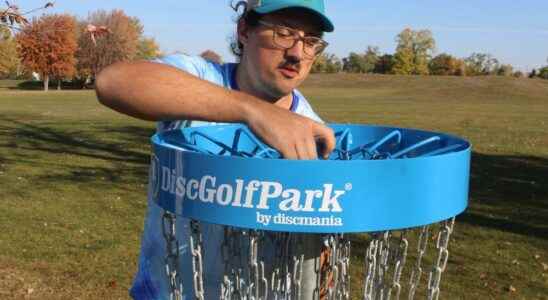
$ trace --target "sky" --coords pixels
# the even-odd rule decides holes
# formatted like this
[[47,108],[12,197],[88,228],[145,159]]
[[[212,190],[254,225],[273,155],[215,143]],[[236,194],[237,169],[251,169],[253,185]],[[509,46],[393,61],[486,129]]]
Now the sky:
[[[425,0],[390,0],[380,1],[358,0],[326,0],[327,13],[335,25],[335,32],[327,34],[325,38],[330,44],[326,51],[343,58],[351,52],[364,52],[368,45],[378,46],[383,53],[393,53],[396,46],[395,37],[405,28],[431,30],[436,41],[436,53],[447,53],[459,57],[468,57],[472,52],[490,53],[502,63],[511,64],[519,70],[526,71],[548,64],[548,0],[526,0],[522,1],[498,0],[447,0],[443,1]],[[56,0],[54,9],[48,9],[47,13],[68,13],[84,19],[90,11],[99,10],[123,9],[130,16],[138,17],[143,23],[146,36],[154,37],[164,53],[180,51],[190,54],[198,54],[207,49],[213,50],[221,55],[225,61],[235,61],[229,50],[229,41],[235,29],[235,13],[230,7],[230,0],[158,0],[154,1],[136,0]],[[10,0],[25,10],[43,5],[47,1],[33,0]]]

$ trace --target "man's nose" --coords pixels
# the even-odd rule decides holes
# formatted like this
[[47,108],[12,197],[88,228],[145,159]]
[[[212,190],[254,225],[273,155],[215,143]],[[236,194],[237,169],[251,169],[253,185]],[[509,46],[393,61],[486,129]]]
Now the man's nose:
[[301,61],[303,59],[304,55],[304,47],[303,49],[304,44],[302,40],[300,40],[296,42],[292,45],[294,46],[286,50],[286,54],[288,57],[292,57],[293,59],[297,61]]

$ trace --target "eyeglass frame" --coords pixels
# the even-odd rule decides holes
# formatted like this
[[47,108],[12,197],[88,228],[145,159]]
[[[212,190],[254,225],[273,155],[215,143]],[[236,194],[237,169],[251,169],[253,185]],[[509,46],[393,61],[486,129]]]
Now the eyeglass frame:
[[[308,58],[313,59],[318,57],[327,47],[329,43],[322,39],[318,37],[312,36],[302,36],[298,33],[296,29],[280,25],[274,24],[260,20],[257,22],[261,25],[272,28],[273,33],[272,40],[273,44],[286,50],[293,48],[299,41],[303,41],[303,52]],[[277,28],[285,29],[292,33],[293,33],[293,44],[289,47],[283,46],[276,42]],[[308,53],[306,49],[307,38],[309,42],[311,38],[318,42],[322,47],[320,51],[312,55]]]

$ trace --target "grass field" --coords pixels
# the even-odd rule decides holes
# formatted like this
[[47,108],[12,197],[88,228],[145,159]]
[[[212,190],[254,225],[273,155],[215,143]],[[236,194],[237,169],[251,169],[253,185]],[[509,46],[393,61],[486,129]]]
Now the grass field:
[[[135,270],[146,205],[145,194],[149,150],[148,137],[154,132],[154,125],[117,114],[99,106],[92,91],[40,92],[9,89],[17,82],[0,82],[0,299],[125,299]],[[441,299],[548,299],[548,81],[494,77],[477,78],[341,75],[313,75],[302,89],[323,118],[331,122],[380,124],[440,131],[456,134],[472,141],[473,148],[470,207],[458,218],[450,246],[450,260],[442,284]]]

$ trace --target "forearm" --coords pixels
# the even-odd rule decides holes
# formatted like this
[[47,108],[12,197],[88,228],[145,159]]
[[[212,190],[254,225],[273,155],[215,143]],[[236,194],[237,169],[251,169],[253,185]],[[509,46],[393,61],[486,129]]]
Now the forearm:
[[119,112],[142,119],[155,121],[162,120],[175,120],[184,119],[203,120],[219,122],[246,122],[247,111],[253,108],[260,100],[240,92],[228,90],[196,77],[175,68],[162,64],[142,61],[144,62],[120,63],[109,66],[98,75],[96,82],[96,90],[99,101],[103,104]]

